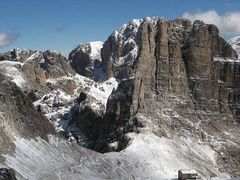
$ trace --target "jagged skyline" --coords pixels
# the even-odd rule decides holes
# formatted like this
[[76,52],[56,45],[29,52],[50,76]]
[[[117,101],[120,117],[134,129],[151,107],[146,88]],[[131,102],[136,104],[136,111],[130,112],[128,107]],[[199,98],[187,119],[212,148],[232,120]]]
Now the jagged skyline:
[[224,32],[222,33],[227,39],[240,34],[240,28],[236,21],[240,18],[239,1],[227,0],[219,2],[215,0],[210,2],[202,1],[174,1],[160,1],[154,0],[150,1],[112,1],[108,0],[103,2],[101,1],[81,1],[69,0],[71,1],[55,0],[50,1],[44,0],[40,1],[32,0],[19,1],[15,0],[9,1],[4,0],[0,2],[0,15],[1,19],[0,34],[0,53],[16,47],[23,48],[28,48],[36,50],[48,50],[46,49],[56,50],[66,55],[75,47],[80,43],[98,40],[105,41],[112,32],[123,24],[134,18],[143,18],[147,16],[162,16],[171,19],[183,17],[189,18],[193,20],[197,18],[204,20],[208,22],[217,24],[224,31],[231,32],[227,34]]
[[[104,44],[100,41],[83,44],[72,50],[68,58],[49,50],[43,52],[23,49],[15,49],[0,54],[0,179],[49,179],[53,180],[64,179],[182,179],[239,179],[240,175],[240,153],[240,55],[240,36],[233,38],[229,43],[219,35],[219,29],[214,25],[195,20],[193,24],[187,19],[168,20],[160,17],[148,17],[141,19],[135,19],[123,25],[108,37]],[[193,19],[215,14],[211,20],[228,23],[224,20],[230,16],[233,21],[238,14],[226,14],[222,16],[214,11],[199,13],[188,13],[184,14]],[[57,27],[57,31],[63,31],[64,27]],[[237,31],[237,25],[230,28]]]

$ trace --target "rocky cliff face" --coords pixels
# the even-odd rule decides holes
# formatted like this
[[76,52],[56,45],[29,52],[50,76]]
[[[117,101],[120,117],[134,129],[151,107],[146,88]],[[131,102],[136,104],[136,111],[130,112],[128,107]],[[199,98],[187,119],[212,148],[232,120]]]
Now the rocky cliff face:
[[99,74],[99,67],[101,63],[102,59],[101,58],[101,49],[103,45],[103,42],[99,41],[95,41],[97,42],[91,42],[84,44],[82,44],[80,45],[69,54],[69,60],[72,62],[70,63],[72,67],[78,74],[95,79],[97,80],[101,78]]
[[[29,138],[40,137],[47,140],[47,134],[55,134],[54,128],[50,122],[40,113],[35,109],[30,99],[24,94],[20,88],[16,86],[16,84],[10,81],[0,73],[0,100],[1,104],[0,109],[0,124],[1,128],[0,137],[0,145],[1,143],[0,154],[14,153],[15,149],[14,140],[17,138]],[[0,162],[3,163],[3,158],[4,157],[0,156]]]
[[[88,148],[101,152],[116,151],[121,151],[120,153],[114,152],[101,157],[100,163],[104,165],[106,156],[111,156],[111,162],[117,166],[127,164],[127,167],[132,167],[132,177],[172,177],[174,170],[185,168],[194,168],[203,176],[239,176],[240,129],[239,124],[240,111],[239,106],[239,66],[240,62],[237,54],[230,44],[236,49],[236,40],[228,43],[220,36],[216,26],[197,21],[193,23],[185,19],[178,19],[170,21],[156,17],[131,21],[112,33],[104,44],[100,42],[93,42],[81,45],[72,51],[69,56],[69,60],[59,54],[48,51],[44,52],[17,49],[0,55],[0,69],[6,76],[5,78],[16,83],[32,101],[39,114],[44,114],[54,126],[56,130],[64,134],[68,139]],[[21,162],[23,157],[35,159],[24,152],[26,147],[20,143],[17,162]],[[46,144],[43,140],[38,141],[44,144],[44,148],[39,150],[40,154],[48,150],[48,148],[54,146],[54,152],[60,152],[61,148],[55,151],[55,143]],[[26,177],[30,177],[29,174],[24,174],[21,169],[30,168],[19,165],[15,167]],[[33,149],[38,143],[31,144],[32,141],[23,140],[23,144],[29,144]],[[146,175],[139,175],[140,170],[136,166],[146,170]],[[50,174],[58,172],[58,167],[50,168]],[[13,158],[8,157],[8,164],[15,166],[10,160]],[[105,177],[114,177],[110,172]],[[55,153],[48,156],[55,159]],[[69,154],[63,147],[64,153]],[[33,167],[41,166],[36,163]],[[52,132],[48,128],[46,132]],[[26,131],[31,133],[31,129]],[[88,153],[92,153],[84,149]]]
[[238,57],[240,57],[239,55],[240,53],[240,36],[236,36],[238,37],[235,37],[229,40],[228,43],[235,49],[238,54]]
[[[119,30],[119,32],[114,32],[105,43],[103,49],[103,68],[109,77],[114,76],[120,79],[134,79],[135,83],[133,88],[137,90],[133,94],[133,113],[135,113],[144,106],[144,95],[148,96],[144,89],[157,91],[162,96],[167,93],[172,93],[178,96],[188,96],[188,92],[192,94],[197,102],[198,109],[201,109],[201,103],[207,109],[215,107],[218,111],[219,101],[224,101],[218,98],[218,82],[219,78],[217,74],[217,69],[214,60],[217,61],[215,57],[221,57],[233,59],[233,61],[237,59],[237,55],[230,45],[219,36],[217,27],[213,25],[207,25],[201,22],[196,21],[191,28],[191,22],[184,20],[168,21],[161,19],[148,19],[144,20],[137,20],[130,22],[128,26]],[[135,49],[135,56],[131,57],[124,57],[132,53]],[[128,38],[129,31],[133,33],[132,37]],[[132,41],[132,48],[127,45],[125,45]],[[117,49],[114,44],[118,45]],[[123,53],[120,56],[119,52]],[[121,63],[119,59],[122,59]]]
[[[57,131],[62,134],[70,140],[73,140],[84,146],[94,149],[99,149],[96,142],[101,134],[103,121],[103,117],[105,112],[107,100],[113,89],[117,87],[118,83],[114,78],[98,83],[93,80],[75,73],[79,65],[73,66],[73,61],[81,65],[83,60],[76,55],[74,60],[69,61],[60,54],[49,51],[44,52],[18,49],[4,53],[0,55],[3,59],[0,63],[0,71],[5,74],[7,79],[13,82],[22,89],[27,96],[31,99],[35,107],[41,114],[45,115],[54,126]],[[93,42],[86,45],[82,45],[76,50],[75,54],[83,54],[92,59],[89,59],[93,64],[87,64],[89,67],[94,64],[93,61],[95,61],[95,66],[91,67],[93,71],[91,78],[101,80],[104,74],[99,66],[101,61],[101,58],[99,49],[103,44],[100,42]],[[8,54],[13,54],[18,52],[18,58],[13,58]],[[96,60],[98,64],[96,67]]]
[[74,74],[74,72],[69,64],[68,60],[60,54],[54,52],[48,51],[43,52],[39,51],[35,51],[23,49],[14,49],[8,52],[0,54],[1,69],[6,75],[10,77],[20,86],[24,89],[29,89],[28,86],[35,86],[42,89],[41,85],[45,83],[47,79],[55,78],[68,75],[70,74]]
[[[103,68],[108,77],[115,77],[121,80],[117,90],[111,96],[108,102],[106,117],[107,124],[112,124],[106,128],[112,129],[111,133],[115,131],[113,139],[119,139],[124,134],[130,131],[144,131],[149,130],[160,136],[174,137],[181,136],[197,139],[201,139],[205,143],[211,140],[210,136],[216,136],[225,139],[218,133],[226,128],[230,128],[236,136],[233,141],[239,143],[238,106],[239,102],[238,95],[238,69],[239,64],[237,52],[223,39],[219,36],[217,27],[213,25],[208,25],[196,20],[192,25],[189,20],[181,19],[170,21],[159,18],[147,18],[132,21],[113,33],[104,44],[102,51]],[[229,172],[238,174],[240,168],[234,165]],[[218,152],[223,151],[231,146],[229,143],[225,142],[226,147],[218,149]],[[230,158],[229,161],[234,161],[227,152],[223,152]],[[239,159],[238,153],[234,153],[233,157]]]

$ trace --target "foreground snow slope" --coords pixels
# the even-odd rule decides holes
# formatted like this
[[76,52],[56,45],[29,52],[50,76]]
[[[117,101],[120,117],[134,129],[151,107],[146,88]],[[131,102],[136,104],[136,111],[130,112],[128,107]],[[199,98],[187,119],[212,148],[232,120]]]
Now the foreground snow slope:
[[189,138],[185,139],[170,139],[163,137],[161,138],[151,133],[145,133],[139,134],[131,133],[127,135],[132,138],[127,148],[119,153],[117,152],[102,154],[86,149],[74,143],[71,143],[53,136],[49,136],[49,143],[39,138],[30,140],[22,139],[18,139],[15,141],[16,149],[16,153],[12,155],[5,155],[6,163],[9,167],[14,168],[17,172],[19,179],[105,179],[169,179],[177,177],[177,171],[180,169],[196,169],[207,177],[211,175],[224,178],[228,178],[229,176],[220,172],[217,168],[217,163],[215,157],[215,153],[209,145],[201,144],[195,140]]

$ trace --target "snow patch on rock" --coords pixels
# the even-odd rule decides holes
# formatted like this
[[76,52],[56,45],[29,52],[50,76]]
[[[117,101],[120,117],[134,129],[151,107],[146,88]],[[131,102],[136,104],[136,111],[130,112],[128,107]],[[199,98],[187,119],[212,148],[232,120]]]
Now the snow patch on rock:
[[132,64],[136,59],[139,53],[140,43],[140,36],[139,31],[143,22],[146,21],[154,26],[156,26],[158,21],[164,18],[158,17],[145,17],[147,18],[139,19],[134,19],[128,23],[126,24],[125,24],[117,30],[113,32],[111,36],[115,39],[116,44],[124,49],[129,49],[130,46],[130,51],[121,55],[122,56],[118,58],[114,58],[113,56],[112,60],[115,66],[120,66],[124,64],[126,65],[128,64]]
[[26,63],[28,61],[31,61],[37,58],[40,54],[40,52],[38,51],[34,53],[30,56],[30,57],[26,59]]
[[95,59],[99,59],[100,61],[101,57],[101,50],[103,46],[103,42],[99,41],[94,41],[96,42],[89,42],[89,44],[91,51],[90,49],[90,54],[91,58]]
[[90,95],[95,98],[95,99],[100,101],[104,106],[106,108],[108,97],[111,95],[112,91],[117,89],[118,85],[118,83],[116,79],[115,78],[111,78],[103,82],[99,83],[94,83],[94,85],[92,85],[88,93]]
[[[71,109],[76,105],[76,101],[82,91],[87,95],[88,99],[87,105],[93,110],[97,112],[105,112],[107,104],[108,99],[114,89],[117,89],[118,83],[115,78],[111,78],[103,82],[98,83],[90,79],[80,75],[76,74],[75,76],[64,76],[59,78],[51,79],[47,79],[46,82],[56,86],[57,87],[59,82],[62,84],[67,81],[71,81],[75,83],[77,88],[75,89],[73,94],[69,94],[60,89],[54,90],[45,95],[38,101],[34,102],[34,106],[42,112],[54,125],[57,131],[69,131],[68,123],[71,118]],[[69,120],[63,119],[64,116],[69,116]]]
[[[96,59],[101,60],[101,50],[103,46],[103,42],[99,41],[92,41],[94,42],[83,43],[85,44],[80,44],[74,51],[76,52],[81,51],[85,53],[89,54],[90,58],[92,59]],[[74,56],[74,52],[73,55],[71,56]]]
[[11,52],[14,51],[16,52],[16,59],[15,57],[14,61],[19,61],[20,60],[20,56],[22,55],[26,55],[30,54],[30,50],[29,49],[15,48],[17,49],[12,49],[10,50]]
[[240,36],[236,36],[238,37],[235,37],[229,40],[228,42],[231,46],[232,44],[233,49],[238,53],[238,59],[240,59]]
[[44,113],[44,114],[54,125],[57,131],[61,131],[65,130],[67,125],[60,122],[61,118],[67,113],[68,113],[71,108],[71,105],[73,105],[73,97],[58,89],[59,90],[54,90],[52,91],[48,94],[44,96],[39,100],[35,102],[34,101],[34,106],[40,111]]
[[240,59],[236,59],[238,60],[234,59],[227,58],[221,57],[214,57],[214,61],[220,62],[225,63],[223,62],[234,63],[240,63]]
[[23,66],[23,63],[18,62],[14,61],[0,61],[0,69],[3,73],[6,76],[10,78],[12,82],[17,83],[15,84],[21,88],[23,88],[25,87],[27,83],[25,79],[24,78],[23,74],[21,73],[19,69]]

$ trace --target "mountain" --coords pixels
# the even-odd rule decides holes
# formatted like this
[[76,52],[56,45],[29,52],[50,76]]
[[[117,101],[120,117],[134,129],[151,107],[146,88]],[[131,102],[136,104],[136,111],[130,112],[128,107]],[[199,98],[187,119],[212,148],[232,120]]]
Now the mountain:
[[[167,20],[159,17],[148,17],[143,19],[134,19],[113,32],[104,43],[100,42],[92,42],[80,45],[71,52],[68,59],[60,54],[50,51],[37,51],[16,49],[0,54],[0,70],[4,80],[15,86],[22,95],[35,109],[22,113],[22,119],[27,119],[32,116],[39,118],[37,114],[43,118],[41,126],[34,118],[31,125],[39,130],[32,132],[32,128],[28,129],[24,126],[24,132],[30,136],[25,136],[21,134],[11,133],[11,138],[5,138],[6,134],[0,135],[3,139],[1,143],[12,142],[11,150],[6,148],[2,153],[1,166],[15,169],[18,179],[56,179],[65,178],[76,179],[81,177],[85,179],[157,179],[176,178],[178,169],[196,169],[199,174],[204,177],[217,177],[227,178],[240,176],[240,168],[238,163],[240,159],[240,124],[239,93],[240,87],[238,79],[240,73],[237,44],[237,38],[228,42],[219,36],[219,32],[216,26],[197,21],[193,23],[186,19]],[[6,119],[8,114],[19,113],[6,108],[1,119]],[[12,103],[12,107],[25,109],[25,105]],[[15,98],[4,93],[2,97]],[[40,138],[31,139],[39,134]],[[51,135],[42,137],[42,133]],[[11,123],[11,118],[6,120]],[[53,124],[54,129],[49,127]],[[16,128],[21,130],[22,126]]]
[[[0,73],[0,100],[1,104],[0,109],[1,130],[0,135],[0,145],[1,143],[0,153],[1,155],[7,153],[9,154],[14,153],[16,147],[15,146],[14,141],[17,137],[20,138],[31,138],[40,137],[46,140],[48,139],[47,135],[48,133],[55,134],[53,126],[44,116],[35,109],[31,101],[22,91],[16,84],[10,81]],[[3,157],[0,156],[0,163],[4,161]]]
[[232,46],[238,54],[238,57],[240,57],[240,36],[236,36],[238,37],[233,38],[228,41],[229,44],[232,45]]
[[101,77],[101,71],[98,67],[100,66],[102,60],[101,57],[101,50],[103,46],[103,42],[99,41],[94,41],[96,42],[91,42],[84,44],[79,45],[79,46],[72,51],[69,55],[69,60],[72,62],[70,63],[72,67],[78,74],[88,77],[96,79],[100,79]]
[[[236,53],[233,49],[224,39],[220,37],[217,27],[213,25],[207,25],[200,21],[196,21],[192,24],[189,20],[181,19],[170,21],[160,18],[148,18],[140,20],[134,20],[113,33],[104,44],[102,51],[103,69],[109,77],[115,77],[121,80],[117,90],[112,94],[109,100],[109,107],[106,113],[106,121],[112,124],[113,129],[111,133],[119,137],[113,137],[113,141],[119,142],[119,138],[123,136],[129,131],[151,132],[160,137],[166,137],[170,139],[175,139],[174,144],[176,147],[183,145],[178,139],[184,138],[184,142],[191,141],[192,148],[199,143],[205,145],[216,152],[217,169],[228,169],[230,174],[237,173],[238,175],[239,170],[237,166],[229,168],[224,167],[224,157],[233,162],[227,149],[232,148],[232,144],[224,140],[226,138],[224,134],[226,129],[231,130],[227,133],[233,134],[234,140],[232,142],[239,144],[239,120],[238,107],[239,101],[238,97],[239,92],[238,77],[239,62]],[[213,169],[204,166],[202,171],[216,173]],[[177,157],[186,156],[189,154],[182,150]],[[136,50],[137,50],[137,56],[127,56]],[[232,153],[235,159],[239,159],[238,153]],[[191,167],[200,169],[201,167],[197,165],[191,165]],[[129,47],[129,41],[133,42],[134,46]],[[238,145],[233,149],[239,149]],[[117,149],[122,149],[122,147],[117,147]],[[193,157],[197,157],[196,153]],[[168,161],[172,161],[169,157]]]

